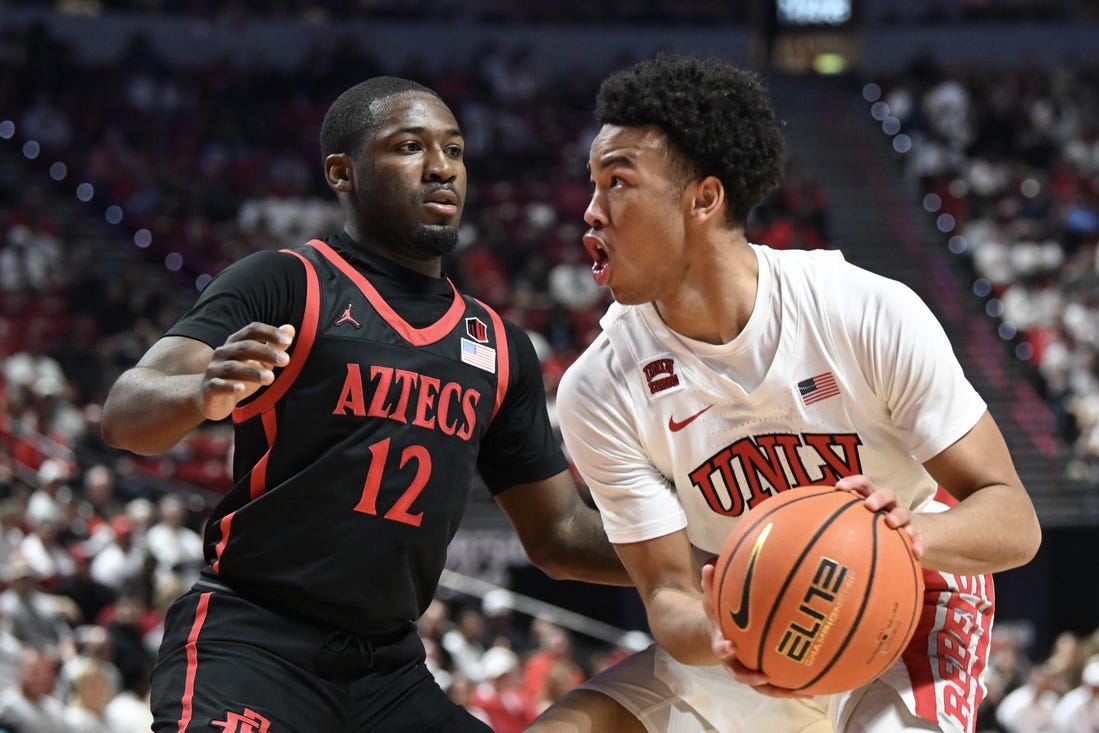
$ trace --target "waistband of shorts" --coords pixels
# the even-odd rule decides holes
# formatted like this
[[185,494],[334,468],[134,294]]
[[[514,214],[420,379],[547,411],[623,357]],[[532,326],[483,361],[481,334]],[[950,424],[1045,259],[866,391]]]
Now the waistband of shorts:
[[374,633],[363,633],[341,628],[327,627],[315,619],[308,618],[265,603],[257,599],[252,598],[229,585],[208,575],[203,575],[192,584],[192,589],[199,592],[212,592],[228,594],[242,599],[267,611],[315,628],[317,632],[328,637],[343,636],[354,639],[356,644],[362,643],[374,648],[390,646],[401,642],[411,635],[417,638],[415,625],[411,622],[406,622],[393,630]]

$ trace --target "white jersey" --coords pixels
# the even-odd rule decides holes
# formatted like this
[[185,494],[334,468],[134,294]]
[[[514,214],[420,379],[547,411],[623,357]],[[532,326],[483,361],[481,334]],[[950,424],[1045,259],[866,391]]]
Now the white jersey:
[[[752,244],[759,263],[758,289],[752,315],[742,332],[729,344],[715,345],[688,339],[668,329],[652,305],[612,306],[601,321],[603,332],[565,373],[558,392],[558,415],[569,454],[590,488],[611,542],[632,544],[685,529],[692,544],[714,555],[742,513],[776,493],[800,485],[833,484],[843,476],[860,473],[895,492],[900,502],[916,511],[943,511],[952,501],[921,465],[971,431],[987,407],[964,375],[943,329],[920,298],[907,287],[849,264],[835,251],[781,251]],[[925,612],[905,658],[880,679],[899,693],[905,707],[947,731],[971,731],[980,699],[992,616],[991,577],[967,578],[925,571]],[[707,699],[722,700],[730,678],[720,667],[686,667],[657,652],[658,687],[683,700],[687,690],[709,690],[691,702],[717,731],[752,730],[739,710]],[[588,683],[632,709],[652,704],[636,698],[637,680],[622,680],[650,664],[645,661]],[[828,703],[832,724],[839,730],[853,714],[849,694]],[[793,723],[806,707],[780,702],[776,708]]]
[[564,375],[558,394],[558,413],[569,454],[590,487],[612,542],[626,543],[655,538],[685,528],[696,546],[715,555],[740,514],[769,496],[797,485],[831,484],[841,477],[859,472],[895,492],[902,504],[917,509],[935,495],[936,484],[920,465],[966,434],[984,413],[985,403],[965,378],[941,326],[920,299],[905,286],[848,264],[837,251],[779,251],[753,245],[761,265],[755,308],[744,330],[730,343],[717,346],[679,336],[665,325],[652,305],[612,306],[601,322],[604,331]]

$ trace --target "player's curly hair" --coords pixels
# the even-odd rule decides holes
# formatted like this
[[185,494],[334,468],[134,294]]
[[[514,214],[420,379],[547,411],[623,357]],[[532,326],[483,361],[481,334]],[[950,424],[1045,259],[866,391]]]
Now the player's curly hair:
[[435,91],[412,80],[390,76],[378,76],[362,82],[344,91],[332,104],[326,113],[321,127],[320,142],[322,162],[328,155],[342,153],[357,157],[365,140],[378,121],[379,108],[374,103],[405,92],[420,92],[440,97]]
[[779,122],[758,75],[718,60],[708,60],[662,53],[656,57],[615,72],[604,80],[597,94],[595,115],[597,123],[627,126],[656,125],[666,134],[684,169],[684,183],[711,175],[722,181],[727,198],[726,213],[735,223],[744,224],[751,210],[780,185],[785,170],[785,143]]

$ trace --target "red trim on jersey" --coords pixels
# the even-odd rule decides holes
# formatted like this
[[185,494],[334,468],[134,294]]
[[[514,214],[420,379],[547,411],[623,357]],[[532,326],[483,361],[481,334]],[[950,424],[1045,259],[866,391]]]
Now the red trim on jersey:
[[439,341],[454,329],[465,312],[465,303],[452,282],[448,279],[454,295],[454,301],[446,313],[436,322],[422,329],[414,328],[395,312],[367,279],[357,271],[333,249],[320,240],[311,240],[308,244],[316,249],[354,283],[384,320],[404,339],[415,346],[425,346]]
[[212,563],[211,568],[214,573],[219,573],[219,567],[223,552],[227,544],[232,522],[235,512],[232,512],[222,517],[218,524],[221,538],[215,548],[215,552],[216,560]]
[[253,468],[250,477],[250,499],[255,500],[266,491],[266,480],[267,464],[277,432],[277,418],[274,411],[267,411],[262,414],[261,418],[268,446],[270,446]]
[[190,724],[193,712],[193,700],[195,680],[198,663],[197,642],[200,631],[206,619],[211,592],[207,592],[200,595],[196,609],[194,621],[191,628],[186,645],[187,665],[186,669],[184,693],[181,702],[182,711],[178,727],[179,733],[184,733]]
[[492,309],[479,300],[474,299],[487,311],[491,319],[496,339],[497,375],[497,388],[495,400],[495,406],[490,421],[495,417],[501,406],[507,391],[510,374],[510,357],[508,348],[506,331],[501,317]]
[[934,497],[934,501],[938,502],[948,507],[954,507],[959,503],[957,499],[946,491],[942,486],[937,486]]
[[[277,417],[274,411],[267,411],[262,414],[261,418],[267,442],[269,448],[254,466],[249,477],[250,499],[255,500],[266,491],[266,480],[267,464],[277,432]],[[218,573],[223,552],[228,543],[234,511],[223,517],[219,522],[219,530],[222,537],[215,548],[216,558],[212,565],[213,572]]]
[[288,250],[281,250],[300,259],[305,264],[307,287],[305,309],[300,330],[295,343],[290,351],[291,359],[287,366],[278,373],[274,382],[253,401],[241,407],[234,409],[232,416],[234,422],[243,422],[271,409],[274,405],[288,390],[299,375],[309,354],[317,334],[320,306],[320,291],[317,273],[312,264],[298,253]]

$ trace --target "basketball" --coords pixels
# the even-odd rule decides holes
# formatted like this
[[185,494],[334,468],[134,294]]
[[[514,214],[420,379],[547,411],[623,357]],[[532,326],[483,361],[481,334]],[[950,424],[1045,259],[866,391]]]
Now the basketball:
[[883,513],[870,512],[863,504],[863,497],[828,486],[806,486],[780,493],[746,512],[726,540],[716,562],[711,597],[723,635],[735,644],[737,657],[744,665],[766,673],[773,685],[809,694],[828,694],[853,689],[876,678],[899,658],[915,631],[922,607],[924,587],[921,568],[906,532],[886,526]]

